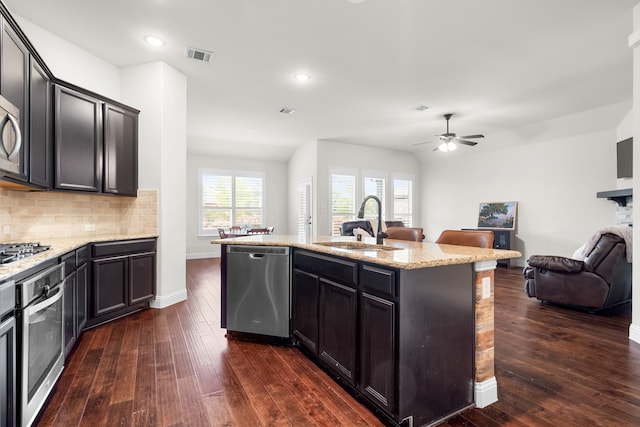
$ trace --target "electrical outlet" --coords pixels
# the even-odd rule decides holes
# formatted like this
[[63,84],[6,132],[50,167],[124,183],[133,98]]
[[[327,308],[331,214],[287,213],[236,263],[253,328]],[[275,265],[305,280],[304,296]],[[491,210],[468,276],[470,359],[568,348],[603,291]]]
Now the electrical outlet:
[[490,298],[491,296],[491,279],[488,277],[483,277],[482,280],[482,299]]
[[84,231],[87,232],[93,232],[97,229],[96,228],[95,224],[84,224]]

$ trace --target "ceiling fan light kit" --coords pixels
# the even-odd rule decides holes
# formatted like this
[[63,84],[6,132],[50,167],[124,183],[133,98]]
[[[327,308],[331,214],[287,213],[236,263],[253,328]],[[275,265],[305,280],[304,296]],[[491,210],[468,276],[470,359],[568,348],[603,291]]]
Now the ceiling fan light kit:
[[[455,133],[449,131],[449,121],[453,114],[454,113],[448,113],[443,115],[446,121],[446,132],[437,136],[441,142],[433,151],[451,152],[457,149],[457,143],[470,146],[477,146],[477,142],[472,141],[468,141],[468,139],[484,138],[484,135],[480,134],[469,135],[465,136],[458,137]],[[412,144],[417,145],[427,144],[427,143]]]

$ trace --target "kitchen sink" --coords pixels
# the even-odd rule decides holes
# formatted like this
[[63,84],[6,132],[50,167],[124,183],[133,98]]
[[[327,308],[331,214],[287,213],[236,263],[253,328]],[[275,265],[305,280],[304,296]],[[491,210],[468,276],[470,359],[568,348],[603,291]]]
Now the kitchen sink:
[[378,251],[391,251],[403,249],[401,248],[389,246],[365,243],[361,242],[343,241],[337,241],[335,242],[316,242],[313,244],[324,246],[332,247],[336,248],[349,250]]

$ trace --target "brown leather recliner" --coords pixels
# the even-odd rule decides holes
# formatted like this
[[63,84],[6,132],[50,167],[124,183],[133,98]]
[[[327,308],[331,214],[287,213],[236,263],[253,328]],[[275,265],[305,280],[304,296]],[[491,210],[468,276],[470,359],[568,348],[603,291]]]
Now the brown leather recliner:
[[528,260],[528,265],[523,272],[525,279],[525,289],[529,297],[536,297],[539,301],[585,308],[594,311],[607,308],[630,301],[632,276],[631,272],[632,264],[627,262],[626,253],[626,247],[624,239],[614,234],[606,233],[600,237],[596,244],[583,261],[559,256],[531,256]]

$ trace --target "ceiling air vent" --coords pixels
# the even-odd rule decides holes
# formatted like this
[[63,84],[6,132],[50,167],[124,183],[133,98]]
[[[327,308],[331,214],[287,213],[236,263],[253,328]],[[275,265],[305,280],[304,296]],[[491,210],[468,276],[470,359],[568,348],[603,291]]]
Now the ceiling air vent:
[[211,63],[213,54],[212,52],[207,51],[200,49],[189,47],[187,47],[185,51],[185,57],[198,61],[207,63]]
[[414,110],[419,111],[425,111],[431,108],[428,106],[423,104],[414,108]]
[[280,113],[287,114],[293,114],[296,110],[292,108],[289,108],[285,107],[280,110]]

